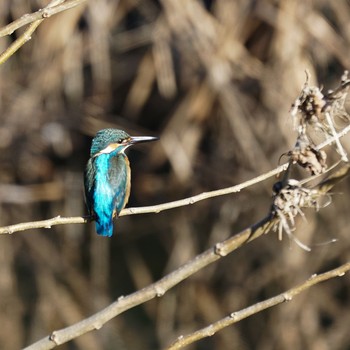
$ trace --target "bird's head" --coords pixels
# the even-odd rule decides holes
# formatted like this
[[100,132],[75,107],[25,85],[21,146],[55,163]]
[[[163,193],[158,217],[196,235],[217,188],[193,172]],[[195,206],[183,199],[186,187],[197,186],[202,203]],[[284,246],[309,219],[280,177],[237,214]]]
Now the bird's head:
[[125,149],[130,146],[137,143],[154,141],[158,139],[157,137],[147,136],[143,136],[133,137],[128,134],[125,131],[117,129],[109,128],[98,131],[92,142],[90,154],[91,157],[95,157],[101,154],[106,154],[113,152],[119,153],[124,152]]

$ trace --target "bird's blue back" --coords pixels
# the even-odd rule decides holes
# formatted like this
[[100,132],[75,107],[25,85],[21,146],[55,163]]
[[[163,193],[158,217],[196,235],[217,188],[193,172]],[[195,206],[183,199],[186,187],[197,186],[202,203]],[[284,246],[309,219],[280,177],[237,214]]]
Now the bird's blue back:
[[113,218],[121,212],[128,200],[130,192],[130,168],[128,159],[124,153],[117,153],[118,149],[110,153],[102,153],[95,157],[89,159],[85,173],[85,185],[86,201],[91,215],[94,216],[96,223],[96,230],[99,235],[111,237],[113,233]]

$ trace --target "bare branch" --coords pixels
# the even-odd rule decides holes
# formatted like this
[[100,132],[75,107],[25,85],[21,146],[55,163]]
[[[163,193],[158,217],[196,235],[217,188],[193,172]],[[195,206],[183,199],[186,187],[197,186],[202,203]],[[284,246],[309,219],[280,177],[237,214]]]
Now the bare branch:
[[[11,35],[14,31],[28,24],[38,20],[42,20],[49,17],[53,15],[64,11],[70,9],[87,1],[88,0],[68,0],[63,3],[58,5],[53,4],[48,6],[33,13],[24,15],[20,18],[12,22],[0,29],[0,37],[3,37],[7,35]],[[48,7],[51,5],[53,7]]]
[[[267,173],[259,176],[235,186],[203,193],[184,199],[175,201],[152,206],[149,206],[123,209],[120,214],[121,216],[150,213],[158,213],[162,211],[188,205],[207,199],[232,193],[239,192],[243,189],[253,185],[275,175],[276,175],[283,171],[287,168],[288,164],[286,163]],[[11,234],[15,232],[38,228],[50,228],[55,225],[72,224],[80,224],[88,222],[90,218],[84,217],[64,217],[59,216],[46,220],[31,222],[21,223],[4,227],[0,227],[0,234]]]
[[97,313],[77,323],[63,329],[52,332],[52,334],[25,348],[25,350],[44,350],[54,348],[92,330],[100,329],[104,324],[121,313],[156,297],[161,297],[170,289],[179,283],[200,270],[237,249],[244,244],[257,238],[270,229],[275,220],[269,215],[260,222],[236,235],[224,241],[217,244],[191,260],[176,270],[154,283],[136,292],[124,297],[119,297],[116,301]]
[[[270,214],[257,224],[226,240],[217,244],[191,260],[176,270],[162,278],[162,279],[136,292],[125,297],[121,297],[113,303],[97,313],[75,324],[60,330],[52,332],[52,334],[27,347],[26,350],[41,350],[54,348],[92,330],[99,329],[108,321],[127,310],[141,304],[154,298],[163,296],[168,290],[195,273],[212,263],[234,251],[244,244],[249,242],[259,237],[264,233],[268,232],[275,225],[278,220],[273,214]],[[350,269],[350,262],[348,265],[341,267],[326,274],[311,278],[308,282],[292,289],[282,295],[257,304],[241,311],[237,314],[232,314],[224,319],[210,326],[201,331],[185,338],[179,338],[173,346],[185,339],[190,343],[197,340],[215,333],[215,331],[250,315],[277,304],[290,299],[295,295],[308,288],[312,285],[329,278],[341,275]],[[328,191],[336,182],[335,180],[326,185],[323,181],[319,187]],[[340,171],[333,179],[342,179],[349,167],[345,166],[346,171]]]
[[[99,329],[107,322],[118,315],[127,310],[141,304],[154,298],[163,296],[168,290],[195,273],[212,263],[225,256],[247,243],[270,231],[280,219],[271,212],[270,214],[261,221],[238,234],[222,242],[217,243],[211,248],[194,258],[176,270],[154,283],[136,292],[125,297],[121,297],[116,301],[97,313],[73,325],[57,331],[26,348],[26,350],[37,350],[52,349],[81,335],[93,330]],[[215,327],[225,327],[231,323],[239,321],[239,317],[243,318],[269,307],[290,299],[299,292],[320,281],[328,278],[320,277],[313,277],[304,288],[302,285],[282,294],[283,300],[278,296],[256,305],[241,311],[239,316],[230,316],[209,327],[215,331]],[[346,175],[350,168],[346,165],[334,175],[330,176],[329,180],[320,183],[317,189],[328,191],[340,180]],[[329,272],[327,276],[338,275],[350,269],[350,265],[346,270],[336,270]],[[209,336],[212,332],[208,333],[207,328],[200,333],[201,337]],[[198,335],[195,333],[193,341],[197,340]],[[190,343],[193,335],[189,335]],[[176,341],[182,341],[182,337]]]
[[177,350],[197,341],[213,335],[217,332],[252,315],[287,301],[291,301],[293,297],[307,290],[311,287],[321,282],[337,277],[343,276],[346,272],[350,270],[350,261],[337,268],[318,275],[316,274],[311,276],[308,280],[276,296],[255,304],[236,312],[232,312],[230,315],[188,335],[184,336],[179,336],[176,341],[171,344],[166,350]]
[[55,225],[72,224],[80,224],[88,222],[90,218],[80,217],[64,217],[58,216],[53,218],[45,220],[31,222],[21,223],[13,225],[2,227],[0,229],[0,234],[11,234],[15,232],[27,230],[37,228],[50,228]]
[[25,25],[26,24],[31,23],[22,35],[9,46],[5,51],[0,54],[0,65],[7,61],[17,50],[30,40],[32,35],[39,25],[47,18],[56,13],[69,9],[78,5],[87,0],[74,0],[68,1],[62,4],[63,0],[53,0],[44,8],[34,13],[22,16],[19,20],[17,20],[6,26],[0,30],[0,36],[11,34],[15,30]]
[[[162,211],[188,205],[207,199],[228,194],[239,192],[243,189],[258,183],[278,174],[287,169],[289,163],[285,163],[271,171],[256,177],[240,184],[226,188],[203,193],[184,199],[157,205],[133,208],[129,208],[123,209],[119,216],[150,213],[158,213]],[[64,217],[59,216],[46,220],[31,222],[21,223],[4,227],[0,227],[0,234],[11,234],[15,232],[38,228],[50,228],[55,225],[72,224],[82,224],[88,222],[89,218],[79,217]],[[349,125],[336,135],[328,139],[316,148],[319,150],[333,143],[337,139],[346,135],[350,130],[350,125]]]
[[34,22],[33,22],[19,38],[8,47],[5,51],[1,53],[0,58],[0,65],[7,61],[16,51],[28,41],[30,40],[33,33],[41,23],[44,20],[38,20]]
[[[77,323],[60,330],[54,331],[48,336],[29,346],[26,350],[52,349],[92,330],[99,329],[107,322],[121,313],[156,297],[161,297],[170,289],[190,276],[256,238],[276,227],[278,223],[284,220],[284,229],[290,231],[288,220],[294,227],[294,217],[301,213],[301,207],[316,207],[315,196],[327,192],[349,172],[349,166],[345,165],[336,173],[310,190],[295,180],[285,176],[285,181],[280,181],[282,186],[280,192],[283,196],[283,202],[279,203],[274,202],[269,215],[259,223],[224,241],[216,244],[211,248],[191,260],[176,270],[154,283],[125,297],[123,296],[113,303],[95,314]],[[213,334],[217,331],[244,318],[267,308],[291,299],[299,293],[315,284],[327,279],[344,274],[350,268],[349,263],[319,276],[314,276],[306,282],[275,297],[249,307],[214,323],[188,336],[179,338],[170,348],[178,348]],[[265,174],[235,186],[210,192],[207,192],[185,199],[153,206],[138,208],[130,208],[122,211],[120,216],[145,213],[157,213],[161,211],[191,204],[206,199],[231,193],[238,192],[247,187],[260,182],[285,170],[292,162],[290,161]],[[18,224],[0,228],[0,235],[33,228],[48,228],[57,224],[87,223],[91,218],[77,217],[66,218],[56,217],[48,220]],[[350,125],[337,135],[334,129],[322,146],[323,147],[334,142],[339,144],[339,138],[350,131]],[[319,162],[326,159],[315,152],[319,148],[306,149],[307,153],[311,150],[312,154],[306,153],[301,154],[309,159],[301,164],[313,164],[314,160],[310,161],[312,155]],[[325,166],[321,166],[320,170],[313,170],[312,174],[318,176],[326,171]],[[318,111],[319,104],[315,104],[315,110]],[[282,215],[278,217],[276,207]],[[286,184],[290,186],[285,192]],[[303,107],[307,110],[308,104]],[[310,117],[316,116],[314,112]],[[188,342],[183,345],[182,341]],[[298,128],[304,132],[302,128]]]

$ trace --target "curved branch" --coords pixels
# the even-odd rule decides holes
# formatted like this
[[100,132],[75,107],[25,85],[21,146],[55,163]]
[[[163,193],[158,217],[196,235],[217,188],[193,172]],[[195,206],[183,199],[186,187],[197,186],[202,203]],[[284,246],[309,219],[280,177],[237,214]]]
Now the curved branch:
[[[120,216],[149,213],[158,213],[164,210],[167,210],[195,203],[199,201],[215,197],[238,192],[245,188],[246,188],[280,173],[288,168],[289,162],[282,165],[271,171],[235,186],[203,193],[184,199],[157,205],[135,208],[127,208],[122,210]],[[81,224],[90,221],[90,219],[86,217],[62,217],[58,216],[53,218],[45,220],[32,222],[21,223],[4,227],[0,227],[0,234],[11,234],[15,232],[20,231],[37,228],[50,228],[55,225],[70,224]],[[319,150],[331,144],[340,138],[346,135],[350,130],[350,124],[342,130],[342,131],[318,145],[317,149]],[[328,190],[323,191],[327,192]]]
[[[276,223],[279,219],[271,213],[259,223],[224,241],[217,244],[194,258],[176,270],[154,283],[144,288],[125,297],[123,296],[116,301],[97,313],[77,323],[63,329],[53,332],[48,336],[27,347],[26,350],[42,350],[51,349],[56,347],[90,331],[99,329],[108,321],[127,310],[141,304],[154,298],[163,296],[167,291],[179,283],[200,270],[232,252],[247,243],[259,237],[264,233],[268,232]],[[350,269],[350,263],[320,276],[314,276],[308,281],[276,297],[252,306],[237,313],[234,313],[224,319],[217,322],[184,338],[180,337],[171,347],[176,346],[172,349],[177,349],[187,344],[182,341],[190,343],[215,333],[216,331],[266,308],[290,299],[295,295],[315,284],[323,280],[333,277],[341,275]],[[337,181],[342,179],[349,170],[347,165],[327,180],[319,184],[319,190],[329,191]]]
[[[190,197],[184,199],[152,206],[130,208],[126,208],[121,211],[120,216],[132,215],[150,213],[158,213],[162,211],[188,205],[207,199],[241,191],[243,189],[253,185],[270,177],[278,174],[288,167],[288,163],[286,163],[267,173],[242,183],[241,184],[226,188],[203,193]],[[64,217],[58,216],[50,219],[23,223],[0,227],[0,234],[11,234],[15,232],[39,228],[50,228],[55,225],[72,224],[83,224],[91,221],[91,217]],[[317,187],[321,193],[326,193],[338,182],[344,178],[349,173],[349,165],[346,165],[322,182]]]
[[[197,202],[207,199],[237,192],[267,178],[277,174],[285,169],[289,165],[287,163],[265,174],[252,179],[238,185],[222,189],[204,193],[180,200],[174,201],[152,206],[129,208],[123,209],[119,216],[121,216],[150,213],[158,213],[162,211],[196,203]],[[91,217],[64,217],[59,216],[45,220],[21,223],[2,227],[0,227],[0,234],[11,234],[15,232],[39,228],[50,228],[55,225],[72,224],[83,224],[91,221]],[[326,193],[337,183],[343,179],[349,173],[349,165],[344,165],[342,168],[322,182],[317,186],[321,194],[322,193]]]
[[25,348],[24,350],[42,350],[51,349],[56,347],[90,331],[99,329],[108,321],[125,311],[152,299],[156,297],[161,297],[170,289],[193,274],[235,250],[244,244],[257,238],[270,229],[276,220],[269,215],[257,224],[226,240],[217,244],[191,260],[176,270],[167,275],[158,281],[142,289],[127,296],[118,297],[118,300],[108,306],[95,314],[77,323],[63,329],[52,332],[52,334]]
[[232,312],[230,315],[188,335],[184,336],[180,336],[168,347],[164,350],[177,350],[189,345],[197,341],[213,335],[217,332],[243,319],[262,311],[287,301],[291,301],[293,297],[307,290],[311,287],[321,282],[337,277],[342,276],[350,270],[350,262],[349,262],[342,265],[337,268],[318,275],[316,274],[311,276],[308,280],[276,296],[255,304],[236,312]]
[[[259,176],[235,186],[203,193],[184,199],[152,206],[139,207],[135,208],[126,208],[121,211],[120,216],[150,213],[158,213],[162,211],[188,205],[207,199],[232,193],[239,192],[243,189],[253,185],[268,178],[278,174],[283,171],[288,167],[288,162],[267,173]],[[82,224],[90,221],[89,217],[64,217],[58,216],[53,218],[39,221],[22,223],[1,227],[0,228],[0,234],[11,234],[15,232],[38,228],[50,228],[55,225],[72,224]]]

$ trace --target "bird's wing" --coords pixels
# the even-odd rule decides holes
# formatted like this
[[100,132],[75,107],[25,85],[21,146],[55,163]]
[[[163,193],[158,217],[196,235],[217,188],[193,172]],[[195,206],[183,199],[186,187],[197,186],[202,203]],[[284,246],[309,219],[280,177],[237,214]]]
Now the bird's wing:
[[84,176],[84,189],[85,201],[88,209],[89,215],[94,215],[93,206],[93,200],[94,182],[96,174],[96,169],[93,163],[93,159],[91,158],[90,158],[85,169]]
[[129,198],[130,192],[130,167],[128,159],[124,154],[120,154],[110,160],[111,164],[109,171],[109,179],[111,186],[115,189],[114,200],[114,209],[113,216],[118,215],[127,203]]

